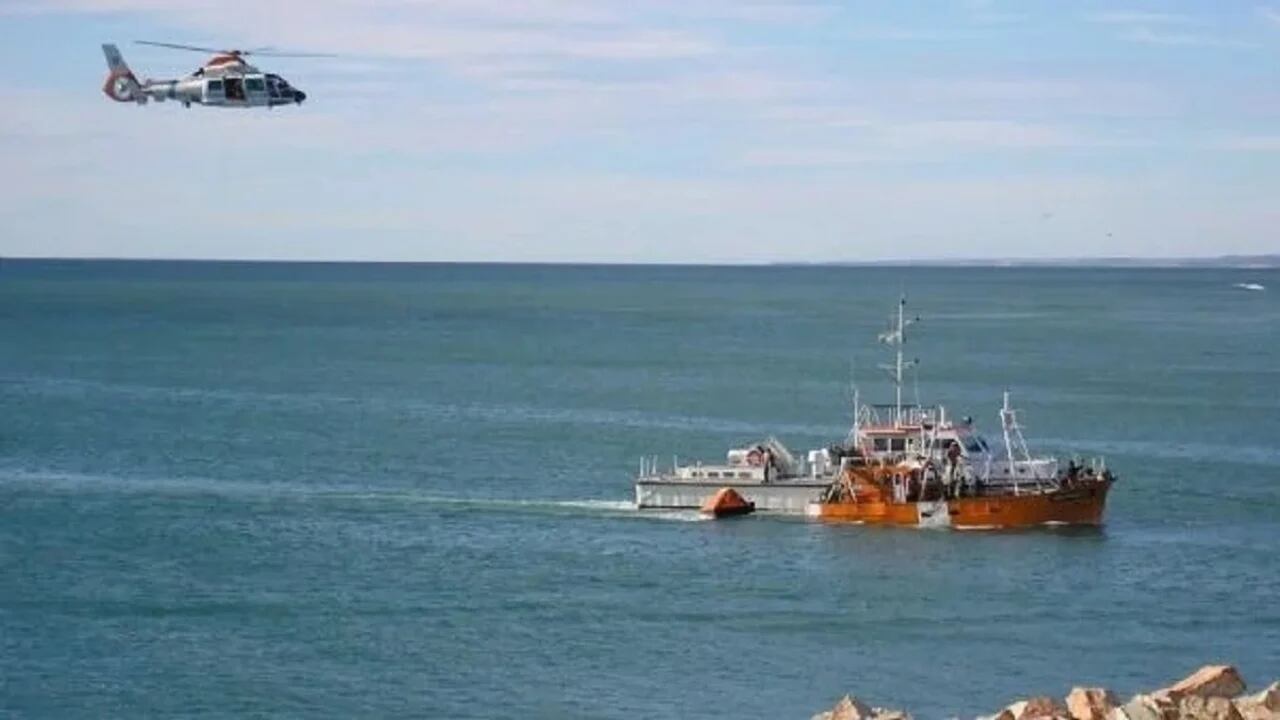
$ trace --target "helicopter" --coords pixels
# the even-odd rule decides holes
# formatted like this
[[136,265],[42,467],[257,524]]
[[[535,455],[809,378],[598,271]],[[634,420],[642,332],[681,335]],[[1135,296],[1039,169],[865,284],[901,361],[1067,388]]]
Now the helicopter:
[[302,53],[279,53],[267,48],[251,50],[222,50],[163,42],[134,41],[138,44],[173,49],[212,53],[213,57],[189,75],[176,79],[139,81],[127,64],[115,44],[102,44],[109,72],[102,89],[109,98],[118,102],[131,102],[144,106],[150,99],[159,102],[174,100],[189,108],[192,103],[206,106],[240,108],[301,104],[308,96],[277,74],[264,73],[244,60],[248,56],[279,57],[332,57],[331,55]]

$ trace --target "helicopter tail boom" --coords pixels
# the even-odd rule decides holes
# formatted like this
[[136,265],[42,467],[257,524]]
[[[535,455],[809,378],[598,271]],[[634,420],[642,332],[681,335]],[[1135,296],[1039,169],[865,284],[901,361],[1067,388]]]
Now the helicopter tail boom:
[[118,48],[113,44],[103,44],[102,48],[104,53],[109,71],[103,87],[103,92],[111,99],[120,102],[135,102],[139,104],[145,104],[148,99],[144,89],[128,66]]

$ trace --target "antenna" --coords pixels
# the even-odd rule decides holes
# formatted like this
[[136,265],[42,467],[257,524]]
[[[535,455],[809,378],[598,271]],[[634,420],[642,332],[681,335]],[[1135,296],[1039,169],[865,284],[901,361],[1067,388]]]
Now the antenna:
[[918,359],[904,360],[904,349],[906,337],[905,331],[907,327],[919,321],[918,316],[909,320],[905,318],[906,297],[904,293],[900,298],[897,310],[895,328],[880,334],[878,338],[881,342],[895,347],[895,363],[891,365],[881,363],[880,367],[888,371],[895,385],[895,408],[894,421],[895,425],[902,425],[902,390],[904,369],[913,368],[918,365]]
[[860,393],[856,378],[856,359],[850,358],[850,364],[849,389],[850,389],[853,413],[853,418],[850,431],[846,439],[846,444],[850,447],[856,447],[859,429],[860,399]]
[[914,394],[913,400],[916,407],[919,408],[922,404],[920,397],[918,377],[918,360],[912,362],[912,366],[913,396]]

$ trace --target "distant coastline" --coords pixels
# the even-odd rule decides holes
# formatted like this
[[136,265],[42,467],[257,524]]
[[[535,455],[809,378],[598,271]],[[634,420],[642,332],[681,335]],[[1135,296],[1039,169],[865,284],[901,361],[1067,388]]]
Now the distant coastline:
[[1139,257],[1029,258],[952,258],[800,261],[796,260],[762,261],[734,263],[722,262],[635,262],[572,260],[513,260],[395,260],[347,259],[233,258],[90,257],[0,256],[0,263],[39,263],[54,264],[123,263],[257,265],[261,264],[294,265],[446,266],[450,265],[493,266],[710,267],[958,267],[983,268],[1039,268],[1226,269],[1280,269],[1280,254],[1162,258]]
[[785,262],[773,263],[779,265],[846,266],[854,267],[897,266],[926,267],[1065,267],[1094,268],[1214,268],[1269,269],[1280,268],[1280,254],[1260,255],[1226,255],[1210,257],[1186,257],[1164,258],[1130,257],[1042,258],[925,259],[876,260],[862,261],[832,261],[809,263]]

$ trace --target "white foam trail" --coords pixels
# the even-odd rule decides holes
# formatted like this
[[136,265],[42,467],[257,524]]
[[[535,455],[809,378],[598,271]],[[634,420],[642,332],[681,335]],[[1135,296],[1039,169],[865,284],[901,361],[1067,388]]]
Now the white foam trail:
[[636,508],[633,502],[624,500],[588,499],[590,500],[577,500],[549,501],[550,504],[568,508],[579,508],[587,510],[593,510],[619,512],[634,512]]
[[692,522],[708,519],[695,510],[638,510],[631,500],[589,499],[503,499],[431,495],[399,490],[378,491],[356,486],[312,486],[295,483],[258,483],[198,478],[164,478],[34,470],[0,467],[0,485],[16,484],[68,491],[114,492],[137,494],[217,495],[227,497],[269,497],[300,502],[333,501],[355,503],[384,503],[417,504],[463,508],[476,510],[540,512],[570,516],[599,516],[621,518]]
[[539,509],[543,508],[563,510],[568,514],[578,514],[571,511],[581,511],[581,514],[651,520],[686,522],[698,522],[709,518],[695,510],[639,510],[632,501],[626,500],[587,499],[579,500],[544,500],[534,499],[522,500],[477,499],[473,500],[460,500],[459,502],[480,507],[490,506]]
[[652,519],[664,521],[683,522],[700,522],[713,519],[711,516],[703,514],[695,510],[646,510],[644,511],[635,511],[637,519]]

